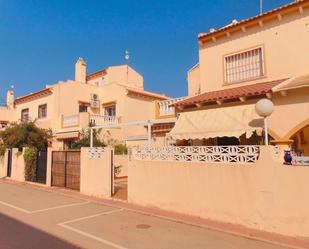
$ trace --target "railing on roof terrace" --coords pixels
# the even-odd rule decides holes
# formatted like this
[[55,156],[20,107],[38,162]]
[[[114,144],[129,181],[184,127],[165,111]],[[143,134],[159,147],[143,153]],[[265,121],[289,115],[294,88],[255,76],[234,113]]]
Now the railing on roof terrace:
[[197,162],[220,163],[254,163],[258,160],[260,152],[259,146],[189,146],[185,147],[181,146],[172,146],[168,147],[143,147],[137,148],[133,150],[133,156],[138,160],[170,161]]
[[174,115],[175,113],[175,108],[173,107],[168,106],[182,100],[186,98],[184,97],[178,97],[180,98],[176,98],[167,100],[160,101],[158,102],[159,106],[159,115],[161,116]]

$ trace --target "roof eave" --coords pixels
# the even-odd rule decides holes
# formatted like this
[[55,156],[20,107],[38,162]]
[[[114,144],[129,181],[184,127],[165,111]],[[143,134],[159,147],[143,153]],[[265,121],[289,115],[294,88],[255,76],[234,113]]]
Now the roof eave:
[[48,88],[32,93],[15,99],[14,104],[17,104],[22,103],[26,101],[30,100],[34,98],[44,96],[52,93],[52,89],[54,88],[49,87],[51,88]]
[[215,31],[206,33],[201,33],[198,35],[198,39],[200,43],[203,43],[213,39],[214,36],[216,38],[222,36],[226,37],[226,32],[233,32],[237,30],[241,30],[242,25],[243,26],[245,27],[253,25],[259,25],[259,21],[265,19],[269,20],[272,16],[276,17],[279,14],[296,10],[297,9],[301,6],[304,7],[308,7],[309,5],[309,1],[307,0],[300,0],[282,6],[271,10],[260,15],[255,16],[244,20],[232,25],[226,26],[223,27]]
[[152,93],[136,91],[137,90],[129,89],[127,87],[127,95],[135,95],[143,97],[150,98],[156,100],[167,100],[170,98],[162,95],[159,95]]

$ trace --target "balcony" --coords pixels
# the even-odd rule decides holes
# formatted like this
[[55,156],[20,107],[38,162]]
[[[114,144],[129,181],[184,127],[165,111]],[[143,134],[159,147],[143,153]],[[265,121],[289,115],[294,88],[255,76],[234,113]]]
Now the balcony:
[[168,100],[158,101],[158,109],[159,107],[158,113],[159,117],[174,116],[175,116],[175,109],[174,107],[170,107],[170,105],[182,100],[186,98],[184,97],[180,97],[178,98],[170,99]]
[[62,128],[67,128],[72,127],[79,126],[79,114],[74,114],[76,115],[66,115],[68,116],[63,115],[62,120]]
[[88,128],[90,123],[93,126],[107,126],[116,125],[120,122],[120,118],[115,116],[111,116],[101,115],[90,114],[87,112],[82,112],[82,113],[71,115],[63,115],[62,118],[61,128],[63,129],[70,128],[84,129]]
[[119,122],[119,118],[115,116],[99,115],[90,115],[90,123],[95,126],[102,126],[117,125]]

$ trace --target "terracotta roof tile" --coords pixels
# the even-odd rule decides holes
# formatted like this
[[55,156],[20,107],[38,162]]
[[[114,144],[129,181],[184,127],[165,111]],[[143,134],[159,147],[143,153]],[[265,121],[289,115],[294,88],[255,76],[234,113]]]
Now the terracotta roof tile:
[[170,99],[169,97],[162,94],[159,94],[143,90],[130,87],[126,87],[128,94],[139,95],[148,97],[161,100],[165,100]]
[[16,104],[22,103],[23,102],[37,97],[44,96],[48,94],[51,94],[52,92],[52,87],[47,87],[49,88],[45,88],[45,89],[34,92],[27,95],[16,98],[17,99],[13,102]]
[[[232,23],[227,25],[223,27],[213,31],[214,32],[200,33],[198,36],[199,40],[201,41],[207,37],[210,37],[214,35],[223,31],[227,31],[234,28],[238,26],[240,27],[240,26],[252,21],[258,20],[265,17],[270,15],[274,15],[283,11],[289,10],[290,9],[295,8],[304,4],[308,4],[309,2],[309,0],[297,0],[299,1],[294,1],[285,5],[279,7],[263,13],[259,15],[248,18],[235,23],[235,24]],[[305,6],[308,7],[308,5]]]
[[107,69],[102,69],[102,70],[92,73],[86,76],[86,80],[88,81],[102,76],[106,75],[107,71]]
[[175,107],[184,106],[188,106],[196,104],[199,104],[221,100],[227,100],[236,99],[242,97],[258,96],[264,94],[271,92],[273,87],[288,79],[282,79],[278,80],[254,84],[238,87],[215,91],[207,92],[201,94],[175,103],[170,106],[177,106]]

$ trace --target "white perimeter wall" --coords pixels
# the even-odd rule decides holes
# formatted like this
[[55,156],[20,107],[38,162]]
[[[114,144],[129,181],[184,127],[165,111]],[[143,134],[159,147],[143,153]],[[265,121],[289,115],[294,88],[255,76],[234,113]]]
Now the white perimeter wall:
[[24,147],[22,151],[18,151],[18,148],[13,148],[12,151],[12,160],[11,175],[10,179],[23,182],[25,181],[25,166],[23,154],[25,148]]
[[7,168],[8,156],[8,152],[6,149],[5,155],[1,156],[0,157],[0,178],[6,177],[7,175]]
[[157,207],[167,210],[235,224],[239,224],[249,227],[294,236],[309,236],[309,199],[308,195],[309,185],[309,167],[291,166],[282,165],[282,159],[274,159],[272,150],[262,146],[259,160],[253,164],[196,163],[184,162],[152,161],[133,160],[129,162],[129,174],[128,197],[129,202],[145,206]]
[[112,158],[111,157],[111,148],[105,146],[104,152],[100,153],[95,153],[94,151],[94,156],[91,158],[89,154],[89,148],[81,148],[81,154],[80,189],[80,193],[91,196],[98,197],[106,198],[111,196],[111,176],[112,172],[111,163]]

